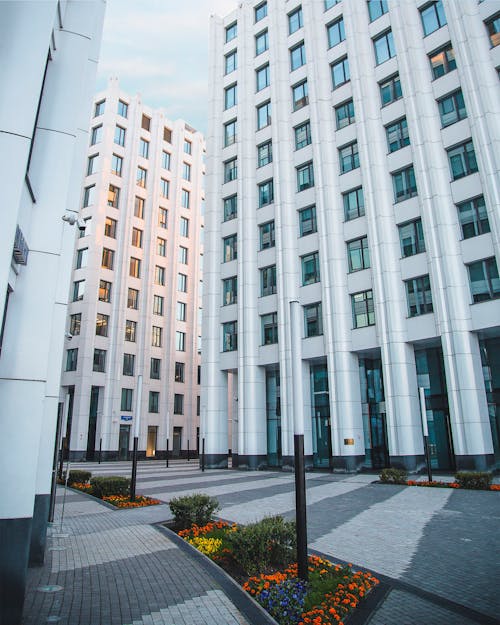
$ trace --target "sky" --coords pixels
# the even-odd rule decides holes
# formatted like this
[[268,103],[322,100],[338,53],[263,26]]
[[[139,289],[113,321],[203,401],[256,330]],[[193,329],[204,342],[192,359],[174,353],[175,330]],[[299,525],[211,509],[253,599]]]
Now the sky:
[[168,117],[174,120],[180,118],[205,134],[207,129],[208,68],[208,46],[209,16],[214,13],[223,16],[237,7],[237,0],[107,0],[107,5],[97,77],[96,91],[105,90],[109,77],[118,77],[121,90],[133,95],[141,93],[143,103],[154,108],[164,108]]

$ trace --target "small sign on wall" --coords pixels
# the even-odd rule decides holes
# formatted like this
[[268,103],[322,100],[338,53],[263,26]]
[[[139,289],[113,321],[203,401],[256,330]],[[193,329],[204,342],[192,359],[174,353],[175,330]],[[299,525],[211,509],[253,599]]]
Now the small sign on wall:
[[133,417],[129,415],[122,415],[121,417],[121,421],[129,422],[132,421]]
[[355,443],[354,438],[345,438],[344,441],[344,445],[354,445]]

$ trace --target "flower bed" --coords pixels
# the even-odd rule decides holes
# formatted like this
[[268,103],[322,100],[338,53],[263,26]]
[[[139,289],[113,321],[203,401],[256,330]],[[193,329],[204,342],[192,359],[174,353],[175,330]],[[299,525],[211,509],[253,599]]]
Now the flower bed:
[[[441,488],[446,488],[461,489],[466,490],[457,482],[453,482],[429,481],[421,481],[407,480],[405,485],[412,486],[432,487]],[[500,491],[500,484],[491,484],[488,488],[483,490]]]
[[130,497],[125,495],[111,495],[107,496],[103,496],[102,500],[107,502],[119,508],[137,508],[161,504],[161,501],[146,496],[136,495],[134,502],[130,501]]
[[[242,584],[243,589],[255,598],[276,620],[281,625],[343,625],[343,620],[378,582],[371,574],[353,571],[352,565],[342,566],[315,556],[309,556],[308,582],[298,579],[297,563],[293,563],[281,570],[275,570],[247,578]],[[228,535],[239,531],[239,525],[219,521],[210,523],[202,527],[197,526],[181,531],[179,535],[229,572],[238,569],[238,563],[234,561],[229,545]]]

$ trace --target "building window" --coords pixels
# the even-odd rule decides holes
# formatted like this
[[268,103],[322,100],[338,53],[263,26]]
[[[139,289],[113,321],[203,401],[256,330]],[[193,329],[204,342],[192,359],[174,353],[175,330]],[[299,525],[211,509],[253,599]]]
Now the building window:
[[103,248],[101,266],[108,269],[112,270],[113,269],[114,261],[114,251],[108,248]]
[[305,46],[304,42],[302,42],[290,49],[290,67],[291,71],[293,71],[304,65],[306,62],[306,55]]
[[152,343],[151,343],[153,347],[161,347],[162,345],[162,328],[157,326],[152,326]]
[[72,349],[68,349],[67,351],[66,366],[66,371],[76,371],[77,369],[78,351],[77,347]]
[[223,306],[229,305],[237,303],[237,276],[234,276],[223,280]]
[[276,273],[276,267],[277,266],[273,265],[260,269],[261,283],[261,296],[266,296],[274,294],[277,292]]
[[290,35],[294,33],[300,29],[303,25],[303,18],[302,9],[300,6],[288,15],[288,27]]
[[420,13],[424,32],[425,37],[426,36],[447,24],[446,18],[441,0],[438,0],[428,5],[424,8],[420,9]]
[[176,351],[180,351],[184,352],[185,350],[185,333],[180,331],[176,331]]
[[237,177],[237,158],[232,158],[234,159],[229,160],[224,163],[224,183],[226,183],[236,179]]
[[349,58],[345,57],[344,58],[332,64],[331,67],[332,84],[334,89],[344,84],[350,80],[350,75],[348,59]]
[[140,278],[140,275],[141,263],[140,259],[131,256],[130,261],[129,270],[129,274],[131,277]]
[[133,390],[131,389],[122,388],[121,393],[121,410],[124,411],[132,411],[132,406]]
[[487,30],[490,41],[491,47],[495,47],[500,44],[500,14],[499,14],[485,21],[485,25]]
[[95,185],[92,185],[88,187],[85,187],[84,191],[83,202],[83,207],[87,207],[93,204],[94,203],[95,189]]
[[402,257],[404,258],[425,252],[425,244],[421,218],[417,219],[402,225],[398,226]]
[[364,197],[362,187],[358,187],[343,194],[344,214],[345,222],[365,215]]
[[133,227],[132,230],[131,245],[140,248],[142,248],[143,238],[143,231],[140,229]]
[[141,124],[141,128],[149,132],[150,131],[151,117],[150,119],[147,115],[143,114],[142,117]]
[[392,177],[394,194],[394,199],[395,203],[408,199],[417,195],[417,190],[415,176],[413,166],[410,166],[398,172],[392,173]]
[[183,171],[182,176],[184,180],[189,181],[191,180],[191,166],[189,163],[183,162]]
[[292,87],[292,102],[294,111],[298,110],[302,108],[308,104],[308,87],[307,80],[305,80],[300,83]]
[[225,322],[227,323],[222,324],[222,334],[223,350],[224,352],[233,351],[237,350],[237,321]]
[[161,359],[157,358],[151,358],[150,361],[150,378],[153,379],[160,379],[161,365]]
[[166,151],[162,151],[162,165],[161,163],[162,168],[166,170],[170,170],[170,167],[171,157],[170,153]]
[[262,345],[268,345],[278,343],[278,329],[277,312],[274,312],[261,316],[262,338]]
[[495,257],[485,259],[475,262],[468,265],[469,276],[471,293],[474,303],[495,299],[500,297],[500,282],[497,264]]
[[184,383],[185,377],[185,364],[181,362],[175,362],[175,367],[174,378],[175,382]]
[[386,32],[373,39],[374,50],[375,52],[376,64],[379,65],[383,63],[396,55],[393,37],[392,30]]
[[270,101],[260,105],[256,108],[257,114],[257,131],[271,124],[271,105]]
[[160,237],[157,237],[157,254],[164,257],[166,256],[166,240]]
[[183,302],[178,301],[176,304],[176,320],[179,321],[186,321],[186,304]]
[[225,32],[226,36],[225,39],[226,43],[236,38],[237,34],[237,24],[235,21],[234,23],[226,27]]
[[370,20],[372,22],[379,18],[384,14],[388,12],[388,4],[387,0],[368,0],[367,5],[368,3],[368,8]]
[[488,220],[487,211],[483,196],[479,196],[475,198],[461,203],[457,205],[458,212],[463,238],[466,239],[490,232],[490,225]]
[[72,301],[78,301],[83,300],[85,289],[85,280],[79,280],[81,281],[77,281],[73,282],[73,294]]
[[92,128],[91,133],[90,145],[94,145],[101,142],[102,141],[102,137],[103,129],[102,125],[98,125],[98,126]]
[[325,10],[327,10],[331,8],[340,2],[342,1],[340,0],[324,0],[324,4]]
[[469,175],[478,171],[478,168],[472,140],[466,142],[447,150],[452,180],[456,180],[465,176]]
[[226,75],[230,73],[231,73],[237,69],[237,51],[233,50],[225,56],[225,73]]
[[335,107],[336,126],[337,130],[339,130],[349,125],[355,121],[354,108],[353,100],[352,99],[348,101]]
[[371,267],[370,266],[370,260],[367,237],[365,236],[347,243],[347,250],[349,273],[364,269]]
[[174,414],[184,414],[184,395],[180,394],[174,394]]
[[267,16],[267,2],[265,1],[255,7],[254,11],[255,17],[255,22],[257,22],[261,20],[265,17]]
[[189,156],[192,152],[192,142],[187,139],[185,139],[184,142],[184,153],[189,154]]
[[136,180],[136,184],[140,187],[144,188],[146,187],[147,175],[147,170],[141,167],[137,168]]
[[121,177],[122,174],[123,162],[123,158],[115,154],[112,155],[111,164],[111,173]]
[[345,34],[344,21],[342,17],[327,25],[327,30],[328,44],[329,48],[333,47],[345,40]]
[[128,289],[127,304],[127,308],[132,309],[138,309],[139,291],[135,289],[129,287]]
[[275,246],[275,224],[274,220],[273,220],[266,223],[259,225],[259,230],[260,248],[261,250],[273,247]]
[[165,208],[160,207],[159,209],[158,218],[158,225],[160,228],[167,229],[168,215],[168,210]]
[[127,118],[128,116],[128,104],[125,102],[121,100],[118,101],[117,113],[122,117]]
[[149,400],[148,411],[151,413],[158,413],[159,411],[159,392],[157,391],[149,391]]
[[94,117],[96,117],[100,116],[104,114],[105,106],[105,100],[101,100],[101,101],[95,103],[94,113]]
[[409,280],[405,281],[409,317],[413,317],[433,312],[432,295],[431,291],[429,274]]
[[311,143],[311,137],[310,124],[309,120],[294,128],[295,138],[295,147],[297,150],[303,148]]
[[256,56],[260,55],[268,49],[269,45],[268,30],[266,29],[260,33],[255,36],[255,42]]
[[96,167],[97,161],[99,154],[95,154],[88,157],[87,166],[87,176],[91,175],[96,172]]
[[442,127],[446,127],[457,122],[467,117],[467,113],[462,92],[460,89],[451,94],[439,100],[438,99],[438,104]]
[[372,290],[368,290],[351,295],[351,299],[353,318],[353,326],[355,329],[373,325],[375,324],[375,318],[373,296]]
[[389,153],[394,152],[410,144],[406,117],[385,127]]
[[134,376],[135,362],[135,355],[131,354],[123,353],[123,369],[122,374],[126,376]]
[[186,247],[180,246],[179,250],[178,260],[180,264],[188,265],[188,250]]
[[100,280],[99,283],[98,299],[103,302],[110,303],[111,301],[111,295],[112,283],[104,280]]
[[298,211],[299,227],[299,233],[300,237],[313,233],[317,231],[316,212],[315,206],[311,206],[302,209]]
[[271,204],[274,200],[273,179],[261,183],[258,186],[258,207],[260,208],[266,205]]
[[302,286],[304,286],[315,283],[320,281],[319,260],[319,256],[318,252],[313,252],[313,253],[306,255],[301,258],[302,272]]
[[304,316],[305,338],[322,335],[323,334],[322,319],[322,307],[321,302],[315,302],[317,303],[310,304],[303,307],[304,311]]
[[184,217],[180,217],[179,224],[179,230],[180,236],[187,238],[189,237],[189,219],[188,219]]
[[234,234],[227,237],[223,238],[223,262],[228,262],[237,258],[237,236],[238,235]]
[[75,268],[78,269],[83,268],[87,266],[88,248],[83,248],[76,251],[76,259]]
[[93,372],[105,372],[106,356],[106,350],[95,348],[93,356]]
[[114,141],[114,143],[118,145],[123,146],[125,145],[125,136],[126,132],[125,128],[121,127],[117,125],[115,128]]
[[137,323],[134,321],[130,320],[126,320],[125,333],[125,341],[134,342],[136,342],[136,335]]
[[272,162],[272,142],[268,141],[258,146],[257,150],[258,154],[258,167],[264,166]]
[[456,63],[454,51],[450,43],[446,45],[446,46],[429,55],[430,62],[433,78],[436,79],[456,69]]
[[381,99],[381,103],[383,107],[401,98],[402,94],[400,79],[398,74],[397,74],[380,83],[379,84]]
[[269,64],[267,64],[262,67],[256,70],[256,90],[257,92],[269,86],[270,82],[270,77]]
[[111,184],[110,184],[108,188],[108,196],[107,201],[107,205],[115,208],[119,208],[120,188]]
[[237,194],[223,199],[224,222],[233,219],[237,216]]
[[140,138],[139,145],[139,156],[144,157],[142,158],[148,159],[149,155],[149,143],[146,139]]
[[297,176],[297,191],[299,192],[305,190],[314,186],[314,180],[313,163],[309,162],[296,168]]
[[356,141],[340,148],[339,149],[339,155],[340,173],[342,174],[353,170],[359,167],[359,156],[357,143]]
[[234,120],[229,122],[224,125],[224,148],[234,144],[236,142],[237,134],[237,129],[236,120]]
[[186,275],[182,273],[178,273],[177,286],[177,290],[180,292],[187,292],[187,275]]
[[135,195],[134,212],[134,216],[138,218],[143,219],[144,213],[144,199],[140,197],[136,196]]
[[190,193],[187,189],[182,189],[181,192],[181,206],[184,208],[189,209],[190,207]]
[[99,336],[107,337],[108,335],[109,320],[109,316],[101,313],[97,313],[96,318],[96,329],[95,334]]
[[160,196],[164,198],[168,199],[169,195],[169,181],[165,179],[161,178],[160,181]]
[[156,265],[155,267],[154,278],[155,284],[162,286],[166,285],[165,284],[165,268],[161,266]]
[[81,328],[81,313],[77,313],[70,315],[69,333],[73,336],[76,336],[80,334]]
[[234,84],[229,86],[224,89],[224,109],[226,110],[236,105],[237,101],[237,86],[238,85]]

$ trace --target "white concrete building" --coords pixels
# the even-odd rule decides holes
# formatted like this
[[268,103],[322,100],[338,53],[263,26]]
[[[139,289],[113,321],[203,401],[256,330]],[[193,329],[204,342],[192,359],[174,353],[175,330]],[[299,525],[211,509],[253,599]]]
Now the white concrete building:
[[139,436],[139,457],[164,458],[167,442],[174,455],[196,451],[199,419],[199,383],[201,316],[202,212],[205,145],[203,136],[181,120],[170,121],[163,110],[154,110],[143,104],[139,96],[132,97],[120,91],[116,79],[111,79],[108,90],[95,96],[80,212],[86,223],[75,249],[61,384],[67,419],[64,428],[66,454],[71,460],[96,459],[99,449],[103,459],[129,459],[134,436]]
[[39,2],[0,2],[0,36],[2,55],[0,71],[0,149],[2,201],[0,221],[0,489],[2,496],[0,511],[0,621],[5,625],[18,625],[21,621],[27,565],[43,563],[48,514],[59,394],[60,364],[62,355],[71,259],[76,229],[61,218],[73,221],[77,216],[85,146],[88,142],[87,123],[94,84],[105,8],[104,0],[81,2],[47,0]]
[[424,452],[418,387],[424,387],[432,466],[441,470],[490,468],[500,463],[500,284],[498,276],[500,224],[500,88],[500,2],[470,0],[345,0],[248,0],[223,19],[212,17],[211,33],[205,276],[203,347],[202,428],[209,466],[226,466],[229,447],[233,451],[233,465],[250,468],[293,463],[290,302],[297,299],[303,307],[302,360],[306,458],[309,465],[346,470],[391,466],[415,469],[423,467]]

